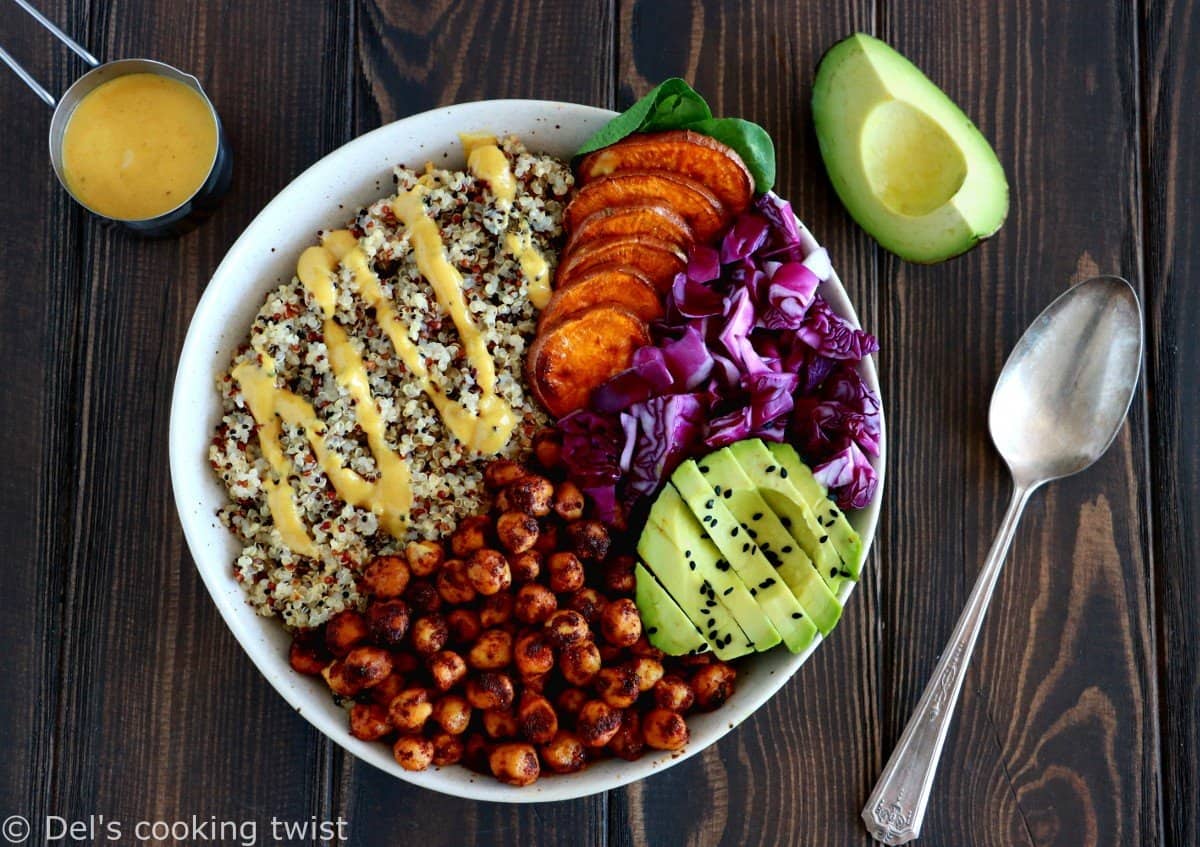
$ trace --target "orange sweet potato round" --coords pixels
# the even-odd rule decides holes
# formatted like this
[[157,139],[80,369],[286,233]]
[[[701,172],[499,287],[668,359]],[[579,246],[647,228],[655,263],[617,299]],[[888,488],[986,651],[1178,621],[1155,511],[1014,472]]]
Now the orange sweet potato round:
[[526,364],[526,374],[532,394],[554,417],[559,418],[586,405],[594,389],[614,375],[630,366],[634,351],[650,342],[647,325],[624,307],[609,304],[595,307],[561,321],[538,335],[529,351]]
[[747,209],[753,195],[754,181],[742,159],[733,149],[711,137],[688,130],[676,130],[656,133],[635,134],[611,146],[587,155],[578,166],[578,180],[584,183],[624,171],[657,170],[671,171],[701,183],[716,195],[733,217]]
[[686,267],[687,255],[679,246],[650,236],[612,236],[581,244],[561,258],[555,276],[555,289],[566,288],[587,273],[600,266],[611,264],[625,265],[634,269],[651,282],[661,294],[669,289],[676,275]]
[[733,217],[713,192],[698,181],[670,171],[625,170],[585,183],[568,205],[564,213],[566,228],[573,233],[587,217],[603,209],[629,205],[664,205],[672,209],[690,225],[698,242],[707,243],[727,226]]
[[614,236],[649,236],[676,244],[686,252],[694,243],[694,234],[686,221],[670,208],[657,204],[637,204],[599,210],[581,221],[577,229],[571,235],[563,252],[569,252],[579,245],[600,238]]
[[559,321],[601,304],[609,303],[623,306],[646,323],[662,318],[664,311],[660,297],[653,283],[633,267],[605,263],[578,276],[567,286],[556,291],[539,319],[539,329],[548,329]]

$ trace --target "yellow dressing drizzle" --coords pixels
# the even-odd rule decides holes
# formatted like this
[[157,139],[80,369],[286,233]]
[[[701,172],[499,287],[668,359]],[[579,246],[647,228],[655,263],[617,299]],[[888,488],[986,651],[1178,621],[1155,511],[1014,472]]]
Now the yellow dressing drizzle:
[[519,263],[523,274],[528,281],[528,296],[533,305],[540,310],[545,308],[551,297],[551,291],[549,279],[549,267],[544,257],[533,242],[532,233],[524,228],[521,233],[507,232],[505,238],[505,247]]
[[485,134],[461,133],[459,137],[467,156],[468,169],[474,176],[487,182],[493,194],[502,208],[508,208],[515,198],[516,184],[507,158],[499,148],[496,137]]

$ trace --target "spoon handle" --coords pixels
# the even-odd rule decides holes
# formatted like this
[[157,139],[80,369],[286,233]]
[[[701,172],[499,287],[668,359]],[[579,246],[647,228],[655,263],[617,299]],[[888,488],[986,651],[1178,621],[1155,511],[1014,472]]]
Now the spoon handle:
[[923,694],[862,813],[867,829],[876,840],[888,845],[899,845],[918,838],[938,762],[974,646],[1019,519],[1033,487],[1016,484],[1006,514],[963,612]]

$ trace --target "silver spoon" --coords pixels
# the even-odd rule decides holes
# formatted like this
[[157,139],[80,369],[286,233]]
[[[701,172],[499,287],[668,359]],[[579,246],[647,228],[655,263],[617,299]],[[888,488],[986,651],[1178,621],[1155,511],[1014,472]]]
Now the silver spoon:
[[1020,517],[1031,493],[1044,483],[1077,473],[1092,465],[1110,446],[1126,417],[1139,374],[1143,342],[1141,307],[1132,288],[1121,278],[1102,275],[1076,285],[1048,306],[1019,340],[1000,376],[990,404],[989,425],[992,439],[1013,477],[1012,499],[984,565],[940,661],[862,813],[870,834],[883,844],[896,845],[918,838],[939,758],[977,636]]

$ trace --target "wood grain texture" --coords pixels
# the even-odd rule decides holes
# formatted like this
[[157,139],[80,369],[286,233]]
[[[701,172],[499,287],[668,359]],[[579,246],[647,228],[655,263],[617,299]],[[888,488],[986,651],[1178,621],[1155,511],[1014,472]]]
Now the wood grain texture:
[[1200,678],[1196,668],[1200,650],[1200,501],[1200,411],[1194,376],[1200,369],[1200,307],[1194,294],[1200,272],[1200,209],[1195,205],[1200,179],[1196,150],[1200,121],[1195,108],[1195,92],[1200,84],[1200,7],[1194,2],[1146,3],[1142,4],[1142,80],[1145,150],[1144,202],[1146,305],[1151,331],[1147,361],[1150,396],[1150,455],[1159,631],[1159,678],[1165,844],[1175,847],[1200,843]]

